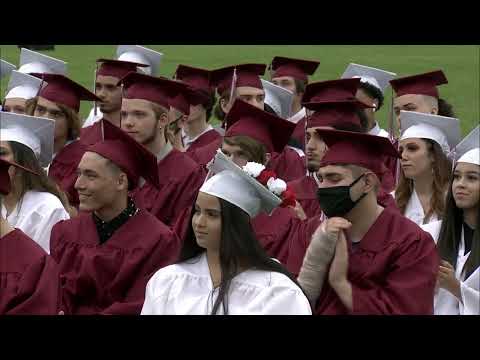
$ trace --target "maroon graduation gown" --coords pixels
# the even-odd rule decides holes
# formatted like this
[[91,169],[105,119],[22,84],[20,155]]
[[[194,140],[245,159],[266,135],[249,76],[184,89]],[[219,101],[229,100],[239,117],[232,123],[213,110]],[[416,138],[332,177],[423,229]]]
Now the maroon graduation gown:
[[281,153],[273,153],[271,158],[269,162],[267,163],[266,168],[275,172],[278,178],[280,178],[286,182],[289,182],[300,178],[305,175],[306,171],[306,167],[305,158],[300,156],[295,150],[289,147],[285,147]]
[[215,129],[211,129],[203,134],[190,145],[186,151],[188,153],[192,152],[209,144],[213,142],[217,142],[222,140],[222,136]]
[[77,177],[77,169],[86,148],[80,141],[76,140],[61,149],[55,157],[50,165],[48,173],[49,177],[53,179],[67,195],[70,203],[73,206],[78,207],[79,202],[78,193],[74,187]]
[[308,219],[321,214],[321,209],[319,203],[317,199],[317,192],[318,186],[315,180],[312,176],[308,176],[304,175],[304,176],[298,179],[292,181],[288,183],[288,184],[296,194],[297,201],[299,202],[303,209]]
[[203,183],[206,175],[206,170],[195,162],[185,153],[173,149],[167,156],[158,163],[158,169],[160,184],[160,190],[148,183],[132,191],[131,195],[137,207],[147,210],[168,226],[172,226],[184,209],[191,206],[195,200],[199,189]]
[[54,260],[35,242],[19,229],[15,229],[0,239],[0,315],[56,315],[61,310],[60,306],[61,292],[58,267]]
[[326,280],[315,308],[315,314],[333,315],[340,314],[410,315],[421,314],[433,314],[433,307],[434,291],[438,269],[439,259],[435,244],[430,234],[424,231],[417,225],[397,212],[393,212],[385,209],[354,250],[349,242],[348,278],[352,285],[353,311],[348,311]]
[[296,127],[291,137],[292,138],[299,142],[299,143],[302,147],[302,149],[305,149],[305,125],[306,119],[304,116],[302,119],[297,122]]
[[151,276],[159,269],[176,261],[180,244],[175,234],[151,214],[140,209],[137,214],[120,227],[105,243],[100,244],[96,227],[91,214],[82,213],[78,217],[57,223],[52,229],[51,242],[51,255],[59,264],[64,293],[63,300],[64,305],[72,314],[103,314],[116,315],[139,314],[143,305],[146,285]]
[[[186,152],[187,155],[203,168],[205,168],[205,166],[215,155],[217,150],[222,146],[223,139],[220,135],[220,137],[214,140],[208,144],[204,146]],[[215,129],[214,131],[218,133]]]

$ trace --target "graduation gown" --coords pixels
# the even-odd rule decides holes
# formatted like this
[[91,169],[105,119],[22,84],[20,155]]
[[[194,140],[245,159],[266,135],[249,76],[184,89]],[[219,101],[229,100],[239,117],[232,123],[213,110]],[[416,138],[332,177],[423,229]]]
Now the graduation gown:
[[203,184],[206,174],[206,170],[197,164],[185,153],[172,149],[163,159],[159,161],[158,167],[160,190],[148,183],[132,191],[130,195],[133,199],[137,207],[147,210],[168,226],[172,226],[185,208],[191,207],[196,198],[199,188]]
[[65,146],[57,153],[49,167],[48,176],[54,180],[67,195],[71,205],[78,208],[79,202],[78,193],[74,187],[77,177],[77,169],[86,148],[79,140],[75,140]]
[[23,231],[30,238],[41,246],[45,252],[50,253],[50,238],[52,229],[55,224],[60,221],[70,219],[69,214],[64,208],[60,200],[54,195],[48,192],[28,191],[24,195],[22,199],[8,217],[6,217],[6,209],[2,203],[1,208],[2,216],[7,219],[10,225]]
[[283,150],[281,153],[273,153],[270,159],[266,165],[266,168],[275,172],[278,178],[280,178],[286,182],[289,182],[300,178],[305,175],[307,170],[306,165],[305,157],[301,157],[297,151],[292,148],[287,146]]
[[51,255],[59,265],[64,294],[63,299],[64,307],[74,314],[116,314],[120,315],[139,314],[144,300],[145,287],[149,279],[158,269],[170,264],[177,259],[180,244],[176,235],[152,215],[142,209],[113,233],[112,237],[102,244],[99,241],[98,233],[91,213],[82,213],[76,218],[58,223],[52,230],[51,247]]
[[221,135],[214,129],[210,127],[208,130],[199,136],[190,144],[186,150],[187,153],[190,152],[194,151],[213,142],[217,141],[217,142],[222,139]]
[[[467,278],[464,269],[465,264],[471,252],[464,254],[465,248],[464,232],[462,228],[461,239],[458,250],[455,275],[460,283],[461,302],[452,294],[448,291],[442,288],[437,288],[435,293],[434,308],[435,315],[480,315],[480,268],[476,268]],[[421,226],[422,229],[430,233],[437,243],[442,224],[441,220]]]
[[0,315],[56,315],[61,310],[60,306],[61,292],[58,267],[52,258],[37,244],[18,228],[0,238]]
[[354,250],[348,240],[348,278],[352,285],[353,310],[349,312],[326,279],[316,305],[315,313],[325,315],[353,314],[390,315],[426,315],[433,314],[433,307],[434,291],[438,269],[439,260],[435,244],[430,234],[424,231],[420,227],[396,212],[385,209]]
[[[414,189],[405,209],[404,216],[414,222],[418,225],[423,225],[425,221],[425,214],[423,208],[416,192]],[[429,219],[427,223],[434,222],[439,220],[438,216],[435,212]],[[394,190],[391,194],[393,198],[395,195]]]
[[305,175],[298,179],[292,181],[288,183],[288,184],[296,194],[297,201],[299,202],[303,209],[308,219],[321,214],[321,209],[319,203],[317,199],[317,192],[318,186],[313,174],[312,176]]
[[302,108],[301,110],[291,117],[288,120],[292,122],[297,124],[297,125],[291,137],[297,141],[302,147],[302,149],[305,149],[305,130],[306,116],[306,112],[305,108]]
[[[204,252],[195,258],[184,262],[168,266],[158,271],[149,281],[146,289],[145,302],[142,309],[141,315],[206,315],[210,314],[218,294],[218,288],[214,289],[209,270],[206,253]],[[309,302],[299,287],[282,273],[249,269],[239,274],[232,279],[228,295],[228,315],[311,315]],[[223,309],[221,305],[218,314],[223,314]]]
[[[222,147],[223,139],[221,136],[208,143],[208,144],[186,152],[187,155],[203,168],[205,168],[205,165],[211,160],[212,160],[215,155],[217,150]],[[215,129],[214,131],[218,133]]]

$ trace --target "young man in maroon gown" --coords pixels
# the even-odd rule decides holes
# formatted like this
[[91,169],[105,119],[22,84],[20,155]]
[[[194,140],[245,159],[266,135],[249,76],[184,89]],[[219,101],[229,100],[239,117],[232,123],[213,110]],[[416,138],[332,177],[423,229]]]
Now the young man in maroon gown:
[[153,187],[159,188],[158,176],[155,156],[119,128],[107,121],[101,120],[104,140],[88,147],[78,167],[78,176],[75,186],[79,194],[81,214],[75,218],[60,222],[53,227],[50,244],[51,254],[60,266],[61,279],[64,292],[63,303],[69,313],[78,314],[139,314],[143,303],[146,284],[151,276],[160,268],[170,264],[176,260],[179,248],[178,238],[171,230],[154,216],[146,211],[138,208],[128,193],[145,181]]

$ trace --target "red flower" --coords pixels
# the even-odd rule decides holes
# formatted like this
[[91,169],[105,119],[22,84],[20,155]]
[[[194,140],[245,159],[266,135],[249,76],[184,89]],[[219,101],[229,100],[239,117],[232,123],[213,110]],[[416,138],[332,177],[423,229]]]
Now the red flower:
[[280,207],[286,207],[291,206],[295,207],[296,205],[296,196],[293,190],[287,185],[287,189],[283,192],[281,196],[282,202],[280,205]]
[[275,180],[276,177],[276,174],[272,171],[270,170],[264,169],[255,180],[259,181],[262,185],[267,186],[268,179],[269,180],[272,176]]

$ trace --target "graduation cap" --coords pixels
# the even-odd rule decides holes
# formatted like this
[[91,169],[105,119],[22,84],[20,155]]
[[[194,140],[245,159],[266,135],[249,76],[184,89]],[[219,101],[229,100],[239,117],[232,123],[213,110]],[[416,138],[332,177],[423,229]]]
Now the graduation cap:
[[68,107],[78,113],[80,109],[80,101],[102,101],[97,96],[84,87],[67,77],[61,74],[33,73],[32,75],[40,78],[48,83],[48,85],[40,90],[39,96],[56,103],[59,103]]
[[6,160],[0,158],[0,194],[4,195],[8,195],[10,193],[11,189],[11,182],[10,177],[8,173],[8,168],[9,170],[10,166],[14,166],[25,171],[35,175],[40,175],[35,172],[14,162],[10,162]]
[[168,88],[166,85],[169,79],[156,77],[135,72],[130,72],[119,81],[118,85],[123,84],[124,91],[123,94],[123,98],[130,99],[143,99],[160,105],[168,109],[170,106]]
[[461,142],[457,144],[449,155],[456,163],[461,162],[471,163],[473,164],[480,165],[480,126],[478,126],[470,132]]
[[262,84],[265,91],[265,98],[264,102],[272,108],[279,117],[286,119],[291,116],[291,111],[294,94],[290,91],[282,87],[276,85],[268,81],[261,79]]
[[97,75],[108,76],[114,77],[120,79],[127,75],[130,72],[136,72],[138,67],[147,67],[148,65],[143,64],[134,62],[117,60],[107,59],[102,58],[95,61],[100,65],[96,73]]
[[25,100],[31,99],[37,96],[39,92],[41,87],[45,87],[47,83],[36,77],[23,73],[13,70],[7,88],[5,99],[16,98],[27,99]]
[[397,74],[383,70],[358,64],[350,63],[345,71],[341,77],[342,79],[347,78],[360,78],[361,83],[367,83],[372,85],[379,89],[383,93],[389,84],[390,80],[393,80]]
[[164,54],[151,49],[147,48],[137,45],[119,45],[117,49],[117,56],[118,60],[144,64],[150,67],[145,69],[147,74],[152,75],[157,75],[159,70],[160,63]]
[[220,198],[238,207],[244,211],[252,218],[253,218],[261,212],[265,212],[269,214],[278,206],[282,203],[282,200],[254,178],[229,159],[218,149],[214,158],[207,166],[209,173],[214,174],[212,177],[208,178],[199,190],[200,192]]
[[2,141],[14,141],[23,144],[32,150],[39,161],[40,165],[45,168],[52,160],[53,156],[54,142],[54,135],[55,121],[50,119],[19,114],[2,112],[0,115],[0,137]]
[[272,153],[274,151],[280,153],[287,144],[296,126],[297,125],[247,103],[239,99],[236,99],[230,111],[226,117],[227,128],[224,137],[243,136],[248,136],[258,141],[266,146],[268,152]]
[[362,133],[353,132],[329,129],[316,129],[316,131],[328,147],[328,149],[321,161],[320,167],[331,165],[357,165],[368,169],[375,173],[381,179],[385,171],[384,161],[386,156],[400,158],[399,154],[388,138]]
[[212,85],[216,88],[219,94],[223,94],[227,89],[231,89],[233,83],[235,83],[234,88],[245,86],[263,89],[263,86],[259,76],[264,75],[266,68],[266,64],[241,64],[239,65],[230,66],[214,70],[211,73],[211,79]]
[[308,75],[313,75],[320,63],[318,61],[298,59],[276,56],[278,57],[274,57],[270,66],[273,71],[271,78],[276,78],[286,76],[292,77],[299,80],[306,82],[308,81]]
[[0,59],[0,80],[4,77],[8,76],[12,71],[16,69],[16,66],[4,60]]
[[67,71],[67,63],[61,60],[45,55],[41,53],[35,52],[22,47],[20,55],[20,63],[18,71],[29,74],[36,73],[42,73],[57,74],[66,75]]
[[448,154],[455,146],[459,142],[461,137],[459,120],[455,118],[447,117],[442,116],[401,110],[400,113],[400,125],[401,135],[400,140],[411,138],[421,138],[433,140],[440,145],[444,153]]
[[439,99],[439,95],[437,86],[448,83],[448,82],[442,70],[438,70],[431,72],[390,80],[390,84],[395,91],[397,97],[408,94],[428,95]]
[[190,105],[194,106],[200,104],[202,104],[208,101],[208,96],[204,93],[203,93],[187,84],[182,82],[173,80],[165,79],[165,85],[167,89],[169,105],[174,108],[181,112],[182,114],[186,115],[190,115]]
[[305,92],[302,99],[302,105],[304,105],[312,102],[333,101],[354,100],[356,97],[356,93],[360,85],[360,78],[351,78],[349,79],[338,79],[312,83],[306,86]]
[[205,91],[208,93],[212,92],[213,90],[210,80],[211,72],[210,70],[203,69],[180,64],[177,68],[175,74],[175,79],[183,82],[188,84],[194,88]]
[[101,121],[103,140],[87,147],[87,151],[94,152],[116,164],[120,169],[126,173],[129,181],[129,191],[138,186],[141,177],[159,190],[159,183],[157,163],[156,157],[151,152],[125,132],[108,121],[102,119]]
[[306,122],[306,128],[319,127],[332,127],[335,125],[344,124],[355,125],[359,127],[363,126],[357,112],[359,110],[372,107],[357,100],[346,100],[344,101],[335,101],[315,102],[303,104],[307,109],[315,111],[312,115],[308,116]]

